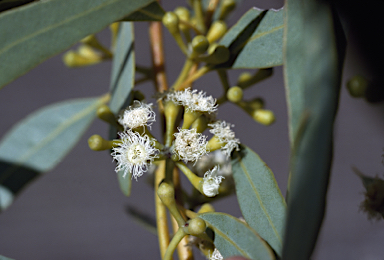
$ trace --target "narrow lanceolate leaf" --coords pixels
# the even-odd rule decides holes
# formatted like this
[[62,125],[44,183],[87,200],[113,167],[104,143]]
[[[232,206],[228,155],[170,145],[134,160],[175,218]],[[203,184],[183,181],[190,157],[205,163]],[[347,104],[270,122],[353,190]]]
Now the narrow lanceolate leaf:
[[266,260],[275,259],[273,252],[268,245],[254,230],[238,219],[225,213],[205,213],[198,216],[207,222],[208,227],[212,229],[214,233],[214,244],[220,252],[223,257],[226,258],[232,256],[243,256],[249,259],[256,260]]
[[235,69],[244,68],[267,68],[282,65],[283,63],[283,30],[284,26],[283,9],[277,10],[262,10],[255,8],[253,8],[246,13],[224,36],[220,43],[221,44],[229,48],[231,55],[229,60],[225,63],[217,66],[223,68],[231,68]]
[[305,260],[310,259],[324,215],[328,182],[332,157],[332,140],[333,124],[337,110],[341,73],[341,68],[344,56],[345,40],[339,22],[328,1],[310,0],[287,0],[285,7],[285,31],[284,70],[289,116],[289,127],[292,150],[291,163],[291,174],[288,198],[288,206],[286,226],[283,249],[283,259]]
[[281,256],[284,225],[286,209],[286,204],[272,172],[268,166],[262,161],[258,155],[249,148],[245,146],[241,146],[240,152],[236,154],[232,161],[233,176],[235,181],[237,197],[243,216],[248,224],[265,240],[266,240],[279,256]]
[[66,49],[86,36],[97,32],[113,22],[117,21],[155,1],[156,0],[134,0],[130,1],[120,0],[48,0],[41,1],[5,12],[0,15],[0,88],[28,71],[48,58]]
[[112,66],[111,81],[110,85],[111,96],[110,107],[111,111],[116,114],[125,106],[129,105],[130,101],[130,95],[132,88],[133,90],[135,75],[135,66],[134,43],[134,39],[133,24],[130,22],[122,22],[117,42],[116,49]]
[[[131,103],[132,99],[131,93],[134,86],[135,72],[134,38],[133,24],[130,22],[122,22],[120,29],[113,61],[112,68],[110,88],[111,94],[110,109],[117,117],[120,110],[127,106]],[[118,172],[117,177],[119,184],[121,190],[125,196],[130,196],[131,188],[131,172],[124,177],[123,176],[123,172]],[[117,136],[117,131],[115,127],[111,126],[110,129],[110,138],[114,140]]]
[[33,113],[13,127],[2,139],[0,145],[0,211],[4,209],[11,204],[14,196],[29,182],[41,174],[50,170],[57,165],[74,146],[95,117],[97,108],[103,103],[107,102],[109,96],[105,96],[100,98],[88,98],[71,100],[62,102],[45,107]]
[[160,6],[158,2],[156,1],[141,9],[131,14],[123,19],[125,21],[161,21],[163,16],[165,13],[164,9]]

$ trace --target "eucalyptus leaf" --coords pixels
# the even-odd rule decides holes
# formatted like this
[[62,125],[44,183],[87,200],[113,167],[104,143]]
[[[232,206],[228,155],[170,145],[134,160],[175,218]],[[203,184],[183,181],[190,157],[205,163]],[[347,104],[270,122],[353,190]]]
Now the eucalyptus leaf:
[[52,56],[66,49],[86,36],[98,32],[106,26],[129,15],[137,10],[145,7],[156,0],[133,0],[129,1],[121,0],[47,0],[29,4],[0,14],[0,88],[28,71],[40,63]]
[[110,107],[111,111],[117,115],[119,111],[130,103],[132,99],[131,95],[130,95],[134,85],[135,73],[135,66],[134,43],[134,37],[133,24],[130,22],[122,22],[117,42],[116,49],[114,57],[112,66],[111,79],[110,87],[111,95]]
[[220,42],[220,44],[226,46],[230,51],[231,55],[228,61],[218,66],[218,68],[230,68],[234,69],[247,68],[269,68],[275,66],[279,66],[283,64],[283,43],[284,13],[283,9],[275,10],[261,10],[256,8],[252,8],[226,33]]
[[286,214],[286,204],[272,172],[268,166],[261,159],[258,155],[249,148],[242,145],[240,152],[236,153],[232,161],[233,176],[235,181],[237,198],[243,215],[249,226],[256,230],[261,237],[266,240],[279,256],[281,256],[285,216]]
[[273,252],[265,241],[251,228],[243,222],[234,217],[224,213],[203,213],[198,216],[207,222],[208,227],[212,229],[214,233],[214,240],[213,242],[224,258],[241,255],[249,259],[258,260],[276,259]]
[[291,173],[288,200],[288,206],[286,226],[283,249],[283,259],[305,260],[310,259],[318,235],[325,211],[326,195],[332,158],[332,145],[333,125],[338,103],[341,75],[341,70],[345,48],[345,39],[337,16],[333,11],[330,3],[326,1],[308,0],[287,0],[285,10],[285,30],[284,69],[289,117],[289,127],[292,150],[291,161]]
[[48,171],[55,167],[74,146],[96,116],[96,111],[99,106],[107,101],[108,95],[100,98],[85,98],[65,101],[41,108],[24,119],[11,129],[3,138],[0,143],[0,205],[2,210],[9,206],[13,199],[13,196],[18,194],[25,185],[43,173]]
[[[132,90],[134,86],[135,72],[134,38],[133,24],[130,22],[122,22],[117,42],[115,54],[113,59],[110,88],[111,94],[110,109],[117,117],[120,111],[120,110],[129,105],[132,100]],[[125,196],[130,196],[132,179],[130,172],[124,179],[122,171],[117,173],[117,177],[119,184],[121,190]],[[111,125],[109,135],[111,139],[115,139],[117,136],[117,129]]]
[[165,13],[164,9],[160,6],[158,2],[156,1],[141,9],[131,14],[123,19],[123,21],[161,21],[163,16]]
[[0,0],[0,12],[1,12],[14,8],[30,3],[34,1],[35,0]]

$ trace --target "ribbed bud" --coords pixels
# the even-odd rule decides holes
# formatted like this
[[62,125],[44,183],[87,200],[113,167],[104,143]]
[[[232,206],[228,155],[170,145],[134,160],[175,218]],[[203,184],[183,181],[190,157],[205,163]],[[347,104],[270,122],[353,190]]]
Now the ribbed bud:
[[228,100],[234,103],[236,103],[242,100],[243,96],[243,91],[240,87],[236,86],[232,86],[227,92],[227,96]]
[[206,36],[209,42],[212,43],[218,40],[222,37],[224,36],[224,35],[227,31],[227,26],[225,22],[223,21],[215,21],[211,26]]

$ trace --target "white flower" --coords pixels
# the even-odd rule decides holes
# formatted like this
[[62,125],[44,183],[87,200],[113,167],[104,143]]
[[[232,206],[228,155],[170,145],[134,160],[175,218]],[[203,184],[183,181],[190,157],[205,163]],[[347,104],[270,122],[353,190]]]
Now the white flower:
[[209,259],[210,260],[223,260],[223,256],[221,254],[217,249],[216,247],[214,251],[212,254]]
[[215,166],[212,170],[208,171],[204,174],[203,183],[203,192],[207,197],[211,197],[215,196],[219,193],[218,189],[219,191],[220,184],[224,178],[223,176],[217,176],[218,170],[219,172],[219,167],[217,166]]
[[129,131],[119,133],[121,140],[118,147],[114,147],[112,153],[113,159],[117,161],[117,166],[114,170],[117,172],[124,169],[124,173],[123,177],[125,177],[128,172],[132,172],[132,178],[136,179],[149,169],[148,167],[158,155],[159,150],[153,147],[153,141],[147,135],[141,136],[140,134],[127,130]]
[[148,122],[154,122],[155,120],[155,114],[151,107],[152,104],[147,104],[139,102],[141,101],[135,100],[133,105],[124,111],[123,115],[119,118],[118,122],[123,126],[124,126],[125,131],[128,127],[129,128],[133,129],[138,127],[147,125],[149,126],[152,124]]
[[218,121],[216,122],[208,125],[214,129],[209,130],[211,133],[218,137],[219,141],[224,144],[225,144],[221,149],[224,154],[229,158],[231,153],[234,149],[239,150],[239,143],[240,143],[239,139],[235,138],[235,134],[230,128],[234,126],[229,124],[224,121]]
[[206,93],[202,91],[198,92],[189,88],[182,91],[177,91],[169,93],[166,98],[166,101],[171,100],[175,103],[181,105],[185,107],[187,111],[194,111],[210,113],[217,111],[216,99],[211,96],[206,96]]
[[196,161],[200,158],[207,153],[207,145],[206,136],[196,132],[196,129],[179,129],[178,128],[179,132],[174,134],[176,138],[174,142],[173,152],[178,155],[179,159],[186,161]]

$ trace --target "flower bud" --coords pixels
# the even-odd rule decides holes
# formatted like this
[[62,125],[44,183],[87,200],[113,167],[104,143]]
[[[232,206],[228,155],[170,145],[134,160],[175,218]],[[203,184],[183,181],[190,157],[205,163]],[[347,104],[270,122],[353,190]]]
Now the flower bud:
[[234,103],[236,103],[242,100],[243,96],[243,91],[240,87],[236,86],[232,86],[227,92],[227,96],[228,100]]
[[347,83],[347,88],[351,96],[356,98],[360,97],[364,97],[369,83],[367,79],[362,76],[358,75],[354,75]]
[[108,141],[104,139],[99,135],[92,135],[88,140],[88,144],[90,148],[91,149],[95,151],[100,151],[105,150],[112,149],[113,145],[113,141]]
[[254,110],[253,116],[254,120],[255,120],[260,123],[267,126],[272,124],[275,120],[275,118],[274,113],[270,110],[259,109],[255,111]]
[[188,234],[196,236],[201,234],[205,232],[207,226],[204,220],[198,217],[193,219],[192,219],[185,225],[189,225],[187,226],[187,230]]
[[118,122],[115,116],[107,105],[103,104],[105,105],[101,105],[97,110],[97,116],[102,120],[108,123],[113,126],[117,127],[121,127],[118,123]]
[[206,52],[208,50],[209,44],[209,43],[206,37],[202,35],[197,35],[199,36],[194,37],[192,41],[191,45],[193,52],[194,53],[198,54],[202,54]]
[[174,34],[178,34],[179,32],[179,19],[177,15],[173,12],[166,12],[164,16],[163,17],[162,21],[165,27],[169,30],[172,35]]
[[237,83],[237,85],[241,86],[244,85],[252,79],[252,74],[248,72],[243,72],[243,74],[242,72],[238,78]]
[[[190,21],[190,13],[188,9],[184,7],[178,6],[174,11],[174,13],[178,16],[179,20],[182,20],[188,22]],[[190,29],[184,24],[180,23],[179,25],[179,29],[184,32],[188,31]]]
[[220,13],[219,20],[223,20],[227,17],[229,13],[235,9],[236,5],[236,1],[234,0],[223,0],[221,7]]
[[224,35],[227,31],[227,26],[225,22],[223,21],[215,21],[211,26],[207,34],[207,38],[210,43],[214,42],[218,40],[222,37],[224,36]]
[[96,64],[102,61],[102,57],[94,52],[91,47],[86,46],[82,46],[82,48],[79,48],[79,52],[76,52],[71,50],[67,52],[63,55],[63,61],[65,65],[72,68],[73,67],[89,66],[90,65]]

